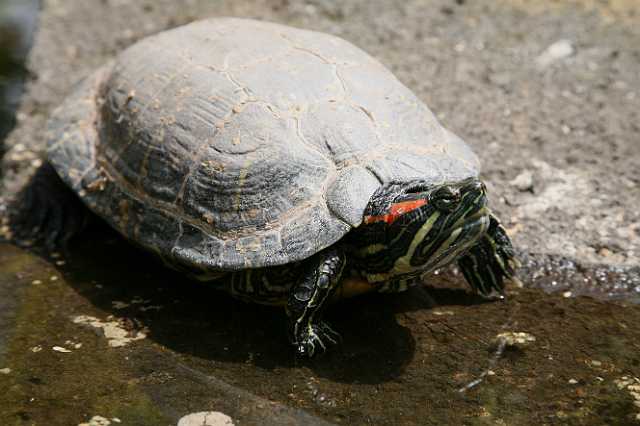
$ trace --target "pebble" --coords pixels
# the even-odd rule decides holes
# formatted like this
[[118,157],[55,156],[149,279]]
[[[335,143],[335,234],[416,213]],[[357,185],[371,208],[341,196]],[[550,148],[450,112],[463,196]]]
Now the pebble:
[[525,170],[508,183],[517,189],[522,192],[528,191],[533,192],[534,184],[533,178],[533,174],[530,170]]
[[525,332],[505,332],[497,335],[494,340],[497,344],[504,340],[506,346],[525,346],[532,342],[536,341],[535,336]]
[[574,48],[571,41],[563,39],[564,40],[559,40],[547,47],[536,59],[536,65],[541,68],[545,68],[557,61],[566,58],[570,56],[574,53]]
[[96,415],[91,418],[88,423],[81,423],[77,425],[79,426],[108,426],[112,423],[111,422],[110,420],[104,417]]
[[234,426],[232,418],[220,412],[210,411],[206,412],[200,412],[192,413],[181,418],[178,422],[178,426]]
[[9,368],[3,368],[1,369],[0,370],[0,374],[6,375],[11,373],[12,370]]
[[72,352],[72,351],[63,347],[59,346],[53,346],[52,349],[54,351],[64,353],[68,353]]

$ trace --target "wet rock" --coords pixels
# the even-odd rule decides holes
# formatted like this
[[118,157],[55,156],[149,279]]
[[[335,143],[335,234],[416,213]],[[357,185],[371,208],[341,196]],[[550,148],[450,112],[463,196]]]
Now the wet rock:
[[[0,381],[0,424],[12,424],[10,414],[21,410],[36,424],[46,424],[56,401],[65,401],[65,409],[56,411],[60,424],[78,424],[78,413],[100,406],[100,414],[114,425],[117,417],[124,424],[175,424],[195,407],[225,413],[237,424],[299,424],[358,423],[367,418],[377,424],[411,423],[427,417],[441,424],[459,424],[478,415],[478,403],[489,418],[504,418],[506,424],[542,424],[561,410],[568,419],[584,406],[585,423],[615,423],[615,416],[636,416],[634,380],[621,389],[613,381],[629,379],[638,359],[640,307],[616,305],[581,297],[566,298],[527,288],[508,287],[506,300],[490,304],[469,293],[460,276],[446,270],[428,278],[429,287],[414,289],[405,294],[354,299],[328,310],[328,320],[343,333],[344,343],[333,353],[308,363],[293,359],[282,331],[285,316],[281,311],[237,302],[201,283],[191,283],[179,274],[166,270],[123,241],[102,244],[110,239],[94,235],[68,255],[70,268],[57,274],[61,279],[47,285],[31,286],[33,276],[51,276],[54,266],[18,250],[0,245],[0,260],[21,266],[9,275],[0,272],[0,280],[24,285],[14,325],[7,331],[9,352],[2,362],[13,370]],[[141,301],[126,308],[130,324],[142,324],[148,337],[120,349],[107,346],[102,331],[90,325],[80,327],[69,318],[88,317],[96,319],[123,314],[112,301]],[[583,271],[577,264],[551,263],[550,270]],[[61,345],[74,351],[71,355],[41,349]],[[165,306],[162,311],[136,309],[148,304]],[[495,341],[503,342],[504,351],[496,356]],[[131,258],[136,258],[136,268],[129,268]],[[534,271],[546,271],[544,264]],[[531,406],[538,407],[532,418]],[[27,403],[32,397],[39,403]]]

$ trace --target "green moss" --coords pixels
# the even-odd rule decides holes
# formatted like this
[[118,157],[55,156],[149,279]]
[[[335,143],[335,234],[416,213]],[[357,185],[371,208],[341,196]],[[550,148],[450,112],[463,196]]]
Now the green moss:
[[[126,362],[127,348],[108,348],[106,340],[89,329],[84,329],[70,320],[79,307],[83,312],[91,307],[82,306],[72,289],[61,279],[50,281],[50,276],[61,276],[41,260],[17,249],[0,246],[0,250],[13,252],[4,264],[0,275],[1,279],[14,278],[17,271],[30,271],[24,278],[26,284],[5,359],[5,365],[13,370],[0,381],[0,424],[6,425],[39,424],[58,424],[75,425],[98,415],[108,418],[119,417],[124,424],[155,425],[170,423],[132,379],[133,375]],[[72,353],[62,353],[51,350],[54,345],[69,348]],[[41,285],[30,285],[34,278],[42,281]],[[73,343],[82,343],[81,348],[74,348]],[[34,346],[42,349],[33,352]]]

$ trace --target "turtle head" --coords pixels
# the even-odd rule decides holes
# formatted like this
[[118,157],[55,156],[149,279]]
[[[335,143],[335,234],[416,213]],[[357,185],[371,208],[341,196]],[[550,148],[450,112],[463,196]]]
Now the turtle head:
[[362,225],[358,228],[356,256],[361,270],[371,283],[406,276],[416,276],[447,264],[455,260],[469,248],[487,231],[489,224],[489,212],[486,206],[487,201],[485,185],[475,177],[460,181],[436,185],[419,182],[387,185],[374,194],[365,211]]

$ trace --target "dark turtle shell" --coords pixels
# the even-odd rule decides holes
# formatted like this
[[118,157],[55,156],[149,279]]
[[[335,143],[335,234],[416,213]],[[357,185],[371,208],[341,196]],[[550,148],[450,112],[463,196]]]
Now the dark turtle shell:
[[242,19],[220,18],[197,22],[142,39],[84,81],[54,113],[49,126],[49,159],[61,176],[93,210],[129,239],[161,255],[165,260],[206,271],[233,270],[282,264],[303,259],[340,240],[353,227],[357,227],[371,195],[383,182],[422,179],[435,184],[478,175],[478,158],[459,138],[442,128],[428,108],[375,59],[338,37],[269,23]]

